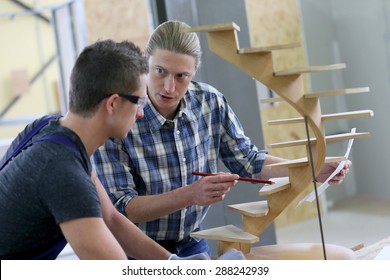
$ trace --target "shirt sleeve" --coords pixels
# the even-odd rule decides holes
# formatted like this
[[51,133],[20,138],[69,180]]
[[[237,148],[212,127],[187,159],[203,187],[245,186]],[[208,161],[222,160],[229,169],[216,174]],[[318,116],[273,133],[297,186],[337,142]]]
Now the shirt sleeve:
[[246,177],[261,178],[261,170],[268,151],[264,149],[259,149],[251,142],[250,138],[245,135],[243,127],[224,96],[219,99],[221,103],[219,107],[221,109],[220,113],[221,123],[221,158],[225,165],[230,171],[238,174],[241,176]]
[[123,214],[125,214],[125,209],[128,202],[134,197],[138,195],[137,190],[136,192],[133,179],[130,173],[130,158],[127,152],[124,151],[123,146],[123,142],[120,140],[108,139],[106,143],[97,150],[92,156],[92,164],[99,178],[102,183],[115,207]]

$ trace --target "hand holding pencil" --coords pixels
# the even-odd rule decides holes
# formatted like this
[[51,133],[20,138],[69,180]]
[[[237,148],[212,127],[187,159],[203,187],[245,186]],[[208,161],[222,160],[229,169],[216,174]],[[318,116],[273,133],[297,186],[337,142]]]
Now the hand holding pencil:
[[[274,182],[268,180],[258,179],[251,178],[239,177],[238,181],[245,181],[255,183],[269,184],[273,184]],[[219,174],[208,173],[198,172],[193,171],[195,172],[192,172],[193,175],[202,176],[214,176]]]

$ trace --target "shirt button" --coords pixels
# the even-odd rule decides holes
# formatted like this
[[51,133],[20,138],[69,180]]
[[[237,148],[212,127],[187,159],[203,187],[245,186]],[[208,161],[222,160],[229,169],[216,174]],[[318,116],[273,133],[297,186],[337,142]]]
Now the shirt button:
[[179,136],[180,132],[179,129],[178,131],[177,129],[176,134],[178,134]]
[[183,158],[183,162],[186,162],[186,158]]

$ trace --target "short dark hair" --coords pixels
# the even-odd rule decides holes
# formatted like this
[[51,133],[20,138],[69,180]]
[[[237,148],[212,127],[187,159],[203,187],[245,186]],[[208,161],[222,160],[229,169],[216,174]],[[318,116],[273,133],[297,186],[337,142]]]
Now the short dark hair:
[[71,112],[85,117],[90,116],[97,110],[99,102],[108,94],[115,92],[125,92],[130,94],[138,90],[140,83],[140,75],[148,73],[148,67],[147,62],[138,46],[128,41],[116,42],[112,40],[100,40],[85,48],[78,57],[73,68],[70,79],[69,102],[69,109]]

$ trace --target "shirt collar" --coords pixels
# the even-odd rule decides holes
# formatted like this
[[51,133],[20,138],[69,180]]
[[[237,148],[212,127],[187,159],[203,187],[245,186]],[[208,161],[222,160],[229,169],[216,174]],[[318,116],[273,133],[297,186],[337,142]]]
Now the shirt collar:
[[[144,117],[145,119],[148,123],[150,127],[151,132],[153,133],[157,131],[164,125],[167,120],[167,119],[160,114],[153,105],[149,99],[148,102],[145,108],[144,109]],[[173,121],[175,121],[175,119],[182,118],[186,118],[191,121],[194,119],[193,114],[191,114],[191,106],[190,95],[189,91],[187,91],[184,97],[181,101],[180,104],[180,108],[178,113],[175,117]]]

